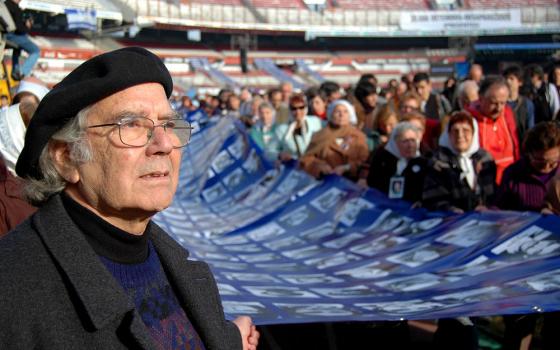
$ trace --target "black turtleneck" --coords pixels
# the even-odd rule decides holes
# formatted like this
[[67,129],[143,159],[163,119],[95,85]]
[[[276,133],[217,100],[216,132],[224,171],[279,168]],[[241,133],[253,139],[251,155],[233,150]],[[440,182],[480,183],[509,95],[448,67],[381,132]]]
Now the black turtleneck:
[[65,193],[63,191],[61,196],[64,207],[73,221],[78,227],[84,235],[86,239],[93,249],[98,255],[118,263],[125,264],[137,264],[143,262],[148,258],[149,252],[148,244],[151,221],[143,235],[136,235],[128,233],[114,226],[77,202]]

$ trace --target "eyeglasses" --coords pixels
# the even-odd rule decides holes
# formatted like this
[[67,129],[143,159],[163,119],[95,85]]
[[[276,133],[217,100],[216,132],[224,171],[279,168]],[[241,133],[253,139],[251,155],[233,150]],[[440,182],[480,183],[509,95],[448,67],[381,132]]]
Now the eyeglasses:
[[119,126],[119,136],[122,143],[128,146],[135,147],[141,147],[148,144],[154,133],[155,127],[162,127],[167,136],[170,138],[173,148],[180,148],[185,146],[189,143],[193,127],[187,121],[178,118],[168,120],[159,125],[155,125],[154,121],[149,118],[133,116],[135,117],[125,117],[115,123],[111,123],[88,126],[88,128],[94,128],[112,126]]
[[419,108],[415,106],[407,105],[402,105],[401,108],[401,110],[406,111],[415,111],[419,110]]
[[290,106],[290,110],[294,111],[299,110],[303,110],[308,107],[304,106]]

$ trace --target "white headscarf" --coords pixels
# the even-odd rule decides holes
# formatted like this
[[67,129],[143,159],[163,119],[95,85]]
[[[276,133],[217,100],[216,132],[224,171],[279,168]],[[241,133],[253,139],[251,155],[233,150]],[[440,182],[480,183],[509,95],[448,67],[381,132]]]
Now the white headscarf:
[[30,93],[34,95],[38,98],[39,101],[41,101],[45,95],[49,92],[49,90],[46,86],[39,84],[39,83],[28,80],[22,80],[19,84],[17,90],[16,95],[22,92],[26,92]]
[[396,143],[396,138],[406,131],[410,130],[414,131],[417,135],[417,149],[415,157],[420,157],[419,145],[420,147],[420,138],[421,130],[417,126],[412,123],[408,122],[399,122],[392,131],[389,140],[385,146],[385,149],[396,157],[398,158],[396,175],[400,176],[406,167],[409,160],[401,155],[401,154]]
[[479,135],[478,130],[478,125],[476,120],[472,117],[473,132],[472,141],[470,146],[468,150],[462,153],[458,152],[452,145],[450,141],[449,136],[448,127],[445,128],[442,134],[439,139],[439,146],[445,147],[449,149],[457,156],[462,173],[461,176],[465,178],[471,189],[474,189],[476,185],[476,175],[471,157],[474,154],[480,149]]
[[331,120],[335,107],[339,105],[343,105],[347,107],[349,115],[349,121],[351,125],[356,126],[358,122],[354,107],[348,101],[340,99],[339,99],[330,103],[327,109],[327,117],[329,121]]
[[26,129],[20,112],[19,103],[11,106],[0,112],[0,152],[5,162],[6,166],[11,173],[15,175],[15,165],[20,154],[23,148]]

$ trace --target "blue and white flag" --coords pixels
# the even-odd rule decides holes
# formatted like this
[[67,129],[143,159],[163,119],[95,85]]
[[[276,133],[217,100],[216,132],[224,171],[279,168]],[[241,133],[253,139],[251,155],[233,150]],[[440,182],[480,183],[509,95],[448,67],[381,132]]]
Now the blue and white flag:
[[97,29],[97,15],[95,9],[65,9],[65,13],[67,18],[68,26],[68,30],[74,30],[83,29],[87,30],[96,31]]
[[261,150],[255,147],[243,127],[226,118],[221,118],[193,134],[191,143],[184,149],[179,188],[172,206],[157,215],[155,221],[190,252],[191,258],[208,262],[214,272],[221,294],[226,315],[230,318],[243,314],[250,315],[257,324],[305,323],[310,322],[423,319],[560,311],[560,217],[508,211],[469,212],[461,215],[429,212],[423,209],[411,209],[408,203],[389,199],[378,191],[362,189],[341,177],[331,176],[322,181],[315,180],[291,164],[275,167],[264,159]]

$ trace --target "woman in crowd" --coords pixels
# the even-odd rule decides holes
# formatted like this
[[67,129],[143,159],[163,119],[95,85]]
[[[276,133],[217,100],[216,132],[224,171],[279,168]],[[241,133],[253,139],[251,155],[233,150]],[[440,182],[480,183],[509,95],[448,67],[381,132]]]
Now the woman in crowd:
[[289,105],[291,121],[289,124],[282,124],[278,126],[276,130],[280,144],[280,160],[285,161],[295,158],[298,159],[305,153],[314,133],[322,129],[322,120],[315,116],[308,115],[308,109],[306,97],[302,94],[295,94],[289,100]]
[[398,105],[400,114],[401,117],[408,113],[415,112],[419,112],[421,109],[421,105],[422,101],[420,96],[416,92],[412,91],[409,91],[404,94],[400,100]]
[[354,96],[355,100],[353,105],[355,109],[358,121],[357,127],[362,130],[372,130],[374,117],[374,113],[376,109],[378,98],[377,87],[367,80],[363,80],[357,85],[354,91]]
[[324,175],[333,174],[342,175],[352,180],[356,180],[361,166],[368,158],[368,149],[365,136],[360,130],[355,127],[357,120],[354,109],[349,102],[342,100],[335,100],[329,106],[327,113],[329,122],[326,127],[314,134],[305,155],[300,160],[300,165],[307,172],[313,176],[318,178]]
[[327,120],[327,100],[325,95],[316,87],[311,87],[313,88],[308,89],[306,93],[308,104],[309,102],[309,109],[308,114],[316,116],[323,120]]
[[409,122],[400,122],[393,130],[389,141],[385,147],[381,147],[376,150],[372,156],[370,163],[367,181],[368,185],[386,194],[391,198],[397,198],[406,200],[410,202],[415,203],[421,199],[425,173],[428,160],[420,155],[419,148],[421,133],[420,129],[415,125]]
[[386,104],[379,108],[377,113],[373,121],[372,131],[363,130],[366,134],[368,143],[368,147],[370,152],[374,150],[379,146],[384,146],[388,142],[391,132],[398,122],[398,115],[394,108],[393,108],[391,104]]
[[524,211],[541,211],[544,206],[544,199],[551,180],[556,176],[560,176],[560,128],[556,122],[541,122],[528,132],[525,138],[523,146],[524,154],[522,158],[508,167],[504,172],[502,182],[499,188],[496,204],[500,209]]
[[426,157],[430,157],[433,152],[437,147],[439,138],[441,131],[440,121],[432,119],[427,119],[423,113],[419,111],[412,111],[405,114],[401,117],[400,121],[406,121],[411,123],[415,125],[420,129],[421,133],[420,153]]
[[478,137],[478,129],[476,121],[466,112],[456,112],[451,116],[445,129],[439,140],[439,147],[434,153],[430,161],[425,180],[422,198],[422,205],[430,210],[437,210],[454,211],[460,213],[484,207],[491,204],[495,193],[496,166],[490,154],[480,147]]
[[262,102],[258,108],[258,121],[252,127],[250,131],[250,136],[259,148],[263,150],[265,157],[272,162],[278,158],[280,143],[278,139],[276,130],[277,126],[275,123],[275,110],[272,105],[267,102]]

